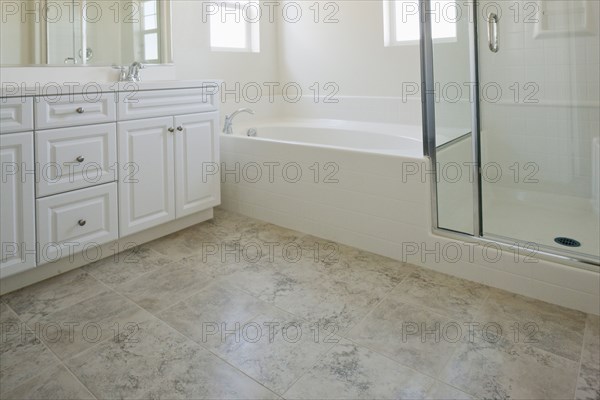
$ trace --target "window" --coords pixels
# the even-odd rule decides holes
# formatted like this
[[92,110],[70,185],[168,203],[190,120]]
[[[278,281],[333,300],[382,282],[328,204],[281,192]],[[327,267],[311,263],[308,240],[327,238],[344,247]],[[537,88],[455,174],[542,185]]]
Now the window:
[[144,52],[144,62],[158,62],[159,56],[158,23],[159,25],[158,17],[157,0],[144,0],[142,3],[142,19],[141,28],[143,36]]
[[[416,44],[420,39],[420,23],[419,0],[383,0],[384,4],[384,42],[385,46],[393,46],[409,44]],[[457,22],[459,11],[455,0],[432,0],[432,31],[433,39],[440,43],[444,41],[451,42],[456,41],[457,33]]]
[[208,12],[210,28],[210,41],[211,49],[215,51],[225,51],[260,52],[259,27],[260,13],[258,1],[254,0],[227,0],[214,3],[212,3],[212,9]]

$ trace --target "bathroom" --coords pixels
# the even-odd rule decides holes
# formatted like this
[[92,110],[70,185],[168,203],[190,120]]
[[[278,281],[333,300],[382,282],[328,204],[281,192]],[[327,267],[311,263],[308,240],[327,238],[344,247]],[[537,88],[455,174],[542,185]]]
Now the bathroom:
[[1,217],[0,302],[0,399],[208,398],[218,399],[600,399],[600,10],[597,0],[317,0],[311,1],[221,0],[0,0]]

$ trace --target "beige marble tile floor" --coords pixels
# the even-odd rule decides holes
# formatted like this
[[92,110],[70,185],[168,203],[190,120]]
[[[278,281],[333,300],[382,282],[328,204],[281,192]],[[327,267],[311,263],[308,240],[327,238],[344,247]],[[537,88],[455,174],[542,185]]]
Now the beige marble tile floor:
[[420,268],[218,209],[215,219],[7,295],[0,298],[0,399],[464,399],[600,399],[600,318]]

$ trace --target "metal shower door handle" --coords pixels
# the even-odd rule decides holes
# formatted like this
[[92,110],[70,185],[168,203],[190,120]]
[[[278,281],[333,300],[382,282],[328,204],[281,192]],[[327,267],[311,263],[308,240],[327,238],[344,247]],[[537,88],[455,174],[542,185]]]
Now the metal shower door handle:
[[498,33],[498,16],[494,13],[490,13],[488,16],[488,31],[489,49],[496,54],[499,50]]

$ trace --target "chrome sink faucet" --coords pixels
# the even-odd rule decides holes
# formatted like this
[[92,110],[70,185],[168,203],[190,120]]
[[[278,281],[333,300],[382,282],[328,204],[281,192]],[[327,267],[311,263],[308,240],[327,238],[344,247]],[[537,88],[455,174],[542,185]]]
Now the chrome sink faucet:
[[120,70],[120,78],[119,76],[120,81],[135,82],[140,82],[141,80],[140,70],[145,68],[142,63],[135,61],[130,66],[126,67],[121,67],[117,66],[113,67]]
[[253,110],[249,108],[241,108],[234,112],[230,115],[226,116],[224,124],[223,133],[228,134],[232,134],[233,130],[232,125],[234,117],[238,115],[240,113],[245,112],[250,114],[254,114]]

